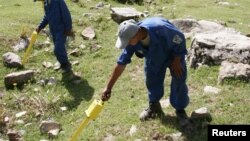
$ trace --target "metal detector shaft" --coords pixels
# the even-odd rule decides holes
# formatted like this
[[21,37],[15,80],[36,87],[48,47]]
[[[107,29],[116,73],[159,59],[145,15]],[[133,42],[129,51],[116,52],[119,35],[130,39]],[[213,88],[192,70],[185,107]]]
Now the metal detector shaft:
[[85,118],[87,119],[84,119],[78,128],[75,132],[70,140],[71,141],[76,141],[78,137],[83,129],[88,123],[90,120],[90,118]]
[[34,32],[32,33],[29,45],[25,52],[21,63],[22,63],[23,66],[27,61],[30,53],[31,53],[32,47],[35,42],[37,38],[38,33],[36,31],[32,31]]
[[103,106],[104,103],[102,102],[104,101],[98,100],[95,99],[91,104],[87,110],[85,111],[87,118],[84,119],[78,128],[74,133],[71,139],[69,140],[72,141],[76,141],[78,137],[83,129],[88,123],[91,119],[94,120],[95,120],[103,108],[104,104]]

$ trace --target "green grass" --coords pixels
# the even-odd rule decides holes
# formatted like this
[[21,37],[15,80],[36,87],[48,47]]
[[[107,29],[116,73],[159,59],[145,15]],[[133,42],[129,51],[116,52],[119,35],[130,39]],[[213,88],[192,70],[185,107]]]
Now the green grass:
[[[69,0],[66,0],[72,15],[76,34],[76,39],[68,49],[68,52],[82,44],[86,45],[86,49],[81,49],[82,56],[78,57],[69,56],[71,61],[78,60],[80,64],[72,67],[75,71],[80,73],[85,80],[77,86],[61,79],[61,74],[51,69],[44,69],[41,62],[45,61],[56,62],[55,56],[52,54],[53,45],[50,46],[48,52],[35,46],[34,47],[33,53],[24,69],[32,68],[41,71],[35,74],[36,82],[27,84],[23,89],[5,90],[3,81],[0,81],[0,89],[5,95],[0,101],[0,107],[4,107],[6,116],[10,117],[14,117],[17,112],[26,110],[29,113],[23,118],[26,123],[33,123],[29,126],[16,125],[11,120],[10,127],[17,130],[25,130],[26,134],[22,137],[28,141],[47,139],[47,135],[41,135],[39,131],[39,125],[41,120],[45,120],[51,118],[62,124],[63,130],[55,140],[60,141],[67,141],[85,117],[85,111],[93,100],[100,98],[100,94],[105,86],[118,57],[120,53],[114,46],[116,40],[117,24],[108,17],[110,17],[108,7],[101,10],[89,9],[98,3],[98,0],[86,1],[81,0],[79,4],[73,3]],[[143,61],[134,57],[132,64],[128,65],[125,71],[116,84],[112,92],[112,96],[110,100],[106,102],[103,110],[98,118],[87,126],[80,135],[79,140],[102,140],[111,133],[117,140],[123,141],[139,139],[143,140],[152,140],[152,136],[156,133],[163,135],[174,133],[180,130],[179,126],[175,118],[174,110],[171,106],[164,109],[166,116],[160,119],[144,122],[140,122],[138,118],[139,113],[147,106],[147,96],[144,82],[143,65]],[[190,115],[193,110],[206,106],[212,114],[213,119],[211,124],[250,124],[250,107],[249,103],[250,84],[236,81],[230,81],[223,85],[217,85],[218,66],[204,67],[195,70],[188,68],[188,81],[190,100],[190,104],[186,110]],[[167,19],[192,17],[200,19],[226,22],[229,27],[233,27],[245,34],[249,32],[250,18],[250,13],[246,12],[250,4],[249,0],[230,0],[229,2],[233,4],[238,2],[238,6],[225,7],[216,5],[214,1],[189,0],[166,2],[162,0],[156,0],[156,5],[150,8],[143,5],[123,5],[111,0],[106,0],[105,3],[109,3],[113,6],[125,6],[134,7],[141,11],[148,10],[151,16],[155,14],[164,7],[163,14]],[[41,3],[24,0],[12,0],[10,1],[0,0],[0,15],[1,19],[0,24],[0,55],[12,50],[11,46],[16,43],[24,27],[27,31],[27,35],[30,35],[42,18],[43,14]],[[89,25],[95,28],[97,38],[93,41],[84,41],[80,35],[83,29]],[[222,90],[221,94],[211,96],[203,93],[203,88],[208,85],[215,86]],[[42,87],[38,83],[40,79],[54,77],[58,80],[56,85],[46,86]],[[188,139],[191,141],[197,141],[206,140],[206,131],[201,130]],[[2,78],[7,74],[19,70],[7,68],[0,62],[0,74]],[[165,93],[164,98],[168,98],[169,92],[170,77],[168,72],[165,83]],[[91,44],[98,44],[103,47],[97,51],[90,51]],[[137,129],[137,133],[131,137],[129,131],[132,125],[136,125]],[[35,115],[38,110],[43,114],[41,118],[36,118]],[[64,112],[60,111],[60,106],[67,106],[68,110]],[[46,38],[40,35],[37,42],[43,42]],[[35,98],[40,99],[40,106],[35,104]],[[85,13],[90,13],[94,16],[86,17],[82,16]],[[228,20],[235,20],[236,24],[228,23]],[[0,134],[0,138],[7,139],[5,135]],[[190,41],[188,41],[186,46],[190,47]],[[22,56],[24,52],[20,52],[19,55]],[[23,101],[19,99],[26,99]]]

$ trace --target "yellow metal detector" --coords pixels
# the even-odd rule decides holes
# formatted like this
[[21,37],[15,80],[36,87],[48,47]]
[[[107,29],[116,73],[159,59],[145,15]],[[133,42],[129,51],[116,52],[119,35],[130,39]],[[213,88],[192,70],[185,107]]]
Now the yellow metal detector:
[[29,45],[25,52],[21,63],[22,63],[23,66],[28,60],[29,54],[31,53],[32,47],[35,42],[37,38],[38,34],[36,31],[32,31],[34,32],[32,33]]
[[76,141],[79,135],[83,129],[88,123],[91,119],[94,120],[95,120],[103,108],[104,106],[104,102],[101,100],[97,100],[95,99],[91,104],[87,110],[86,109],[85,113],[87,117],[88,118],[86,118],[83,120],[78,128],[74,133],[71,139],[69,140],[72,141]]

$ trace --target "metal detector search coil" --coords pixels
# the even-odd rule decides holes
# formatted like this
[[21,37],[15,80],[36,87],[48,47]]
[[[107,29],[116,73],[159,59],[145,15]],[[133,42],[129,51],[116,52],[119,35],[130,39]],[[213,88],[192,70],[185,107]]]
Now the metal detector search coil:
[[98,115],[101,111],[102,110],[104,105],[102,100],[97,100],[95,99],[91,104],[87,110],[85,112],[87,117],[93,120],[95,120],[96,119]]
[[85,113],[87,117],[88,118],[86,118],[83,120],[78,128],[74,133],[71,139],[69,140],[72,141],[76,141],[78,137],[83,129],[88,123],[91,119],[94,120],[95,120],[103,108],[104,106],[104,102],[101,100],[97,100],[95,99],[91,104],[89,107],[85,112]]

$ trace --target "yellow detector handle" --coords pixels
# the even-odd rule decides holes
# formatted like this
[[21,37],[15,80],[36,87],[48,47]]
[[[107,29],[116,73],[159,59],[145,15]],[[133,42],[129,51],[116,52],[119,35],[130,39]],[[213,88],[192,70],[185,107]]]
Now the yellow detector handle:
[[85,112],[87,117],[93,120],[97,119],[96,118],[99,114],[103,108],[104,104],[105,103],[101,100],[97,100],[95,99],[91,104],[89,107]]
[[22,61],[22,65],[23,65],[28,61],[28,57],[31,52],[33,44],[34,44],[37,38],[38,34],[36,31],[32,31],[34,32],[32,33],[29,45],[24,54]]
[[88,123],[91,119],[94,120],[95,120],[103,108],[104,106],[104,102],[101,100],[97,100],[95,99],[91,104],[87,110],[85,111],[87,118],[84,119],[78,128],[75,132],[70,140],[71,141],[76,141],[78,137],[83,129]]

